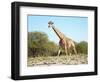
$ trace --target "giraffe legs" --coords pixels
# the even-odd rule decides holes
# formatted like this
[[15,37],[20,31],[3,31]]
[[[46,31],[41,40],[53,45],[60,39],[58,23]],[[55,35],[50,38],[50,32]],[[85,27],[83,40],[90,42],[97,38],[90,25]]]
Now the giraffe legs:
[[66,55],[68,55],[67,48],[65,45],[65,51]]
[[61,53],[60,46],[58,51],[56,63],[60,62],[59,61],[60,51]]
[[58,53],[58,57],[59,57],[61,50],[59,48]]
[[[67,48],[65,45],[65,51],[66,55],[68,55]],[[58,58],[59,56],[61,51],[59,47],[58,54]]]
[[67,49],[69,50],[69,56],[71,56],[72,50],[71,49]]
[[75,54],[77,54],[77,52],[75,48],[75,46],[73,49]]

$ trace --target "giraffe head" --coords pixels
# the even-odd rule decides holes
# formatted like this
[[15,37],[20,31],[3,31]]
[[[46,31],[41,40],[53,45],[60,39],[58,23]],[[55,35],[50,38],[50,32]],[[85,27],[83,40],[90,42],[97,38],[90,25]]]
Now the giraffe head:
[[54,23],[51,21],[50,22],[49,20],[48,25],[49,28],[53,26]]

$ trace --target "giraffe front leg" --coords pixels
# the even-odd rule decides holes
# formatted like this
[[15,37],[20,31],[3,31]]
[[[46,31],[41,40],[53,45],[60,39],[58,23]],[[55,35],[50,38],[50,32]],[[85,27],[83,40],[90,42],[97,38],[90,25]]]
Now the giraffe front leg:
[[56,64],[60,63],[59,62],[59,58],[60,54],[61,51],[59,46],[59,48],[57,56]]
[[59,57],[61,50],[59,48],[58,53],[58,57]]
[[67,57],[68,54],[67,47],[65,45],[65,51]]
[[69,61],[68,50],[68,49],[69,48],[65,47],[66,58],[67,62],[66,63],[70,62]]

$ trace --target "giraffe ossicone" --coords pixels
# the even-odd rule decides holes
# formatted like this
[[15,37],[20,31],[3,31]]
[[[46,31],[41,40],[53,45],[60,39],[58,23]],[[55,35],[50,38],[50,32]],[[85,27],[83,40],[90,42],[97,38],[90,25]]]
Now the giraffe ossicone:
[[51,25],[55,24],[51,21],[48,22],[48,27],[51,27]]

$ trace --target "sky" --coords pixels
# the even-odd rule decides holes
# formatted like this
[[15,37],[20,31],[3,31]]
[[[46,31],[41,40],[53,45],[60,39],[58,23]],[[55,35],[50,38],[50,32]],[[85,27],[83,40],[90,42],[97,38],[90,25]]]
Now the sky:
[[54,26],[58,29],[66,36],[77,42],[84,41],[88,41],[88,17],[84,17],[68,16],[49,16],[33,15],[28,15],[28,20],[27,18],[28,22],[28,32],[35,32],[33,31],[45,32],[48,36],[49,40],[54,41],[56,43],[60,42],[59,41],[59,38],[58,37],[52,29],[53,28],[48,28],[48,23],[49,21],[53,21],[54,22]]

